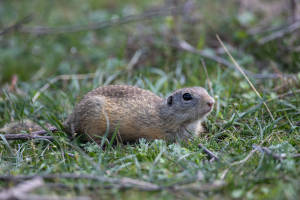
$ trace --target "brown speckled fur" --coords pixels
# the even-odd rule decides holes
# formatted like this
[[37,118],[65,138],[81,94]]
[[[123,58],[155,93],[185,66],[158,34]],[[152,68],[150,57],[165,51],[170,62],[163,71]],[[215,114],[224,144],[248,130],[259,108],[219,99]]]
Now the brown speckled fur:
[[[202,130],[201,123],[201,119],[205,117],[209,112],[205,106],[207,101],[214,101],[207,93],[205,89],[199,87],[179,89],[170,95],[174,95],[174,99],[181,98],[182,94],[186,92],[192,93],[195,98],[194,105],[185,105],[184,109],[180,107],[180,103],[174,102],[174,108],[168,105],[166,100],[157,96],[152,92],[131,86],[119,85],[111,85],[97,88],[86,94],[80,102],[75,107],[73,112],[68,118],[64,124],[66,132],[75,133],[87,134],[96,141],[99,141],[99,136],[103,136],[107,131],[110,137],[117,130],[119,136],[124,141],[132,141],[140,138],[153,139],[162,139],[173,140],[177,137],[188,137],[186,127],[192,127],[192,132]],[[195,123],[191,126],[188,124]]]

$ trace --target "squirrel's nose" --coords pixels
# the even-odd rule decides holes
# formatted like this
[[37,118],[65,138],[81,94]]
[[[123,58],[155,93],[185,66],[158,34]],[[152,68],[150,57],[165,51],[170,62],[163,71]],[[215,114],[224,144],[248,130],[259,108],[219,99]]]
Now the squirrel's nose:
[[211,107],[214,105],[214,99],[212,99],[208,101],[207,104],[210,108]]

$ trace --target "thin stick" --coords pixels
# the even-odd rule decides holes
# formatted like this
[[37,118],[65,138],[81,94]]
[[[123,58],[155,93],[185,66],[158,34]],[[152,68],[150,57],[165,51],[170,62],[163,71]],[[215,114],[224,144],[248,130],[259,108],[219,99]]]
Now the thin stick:
[[13,31],[17,30],[21,28],[23,24],[30,22],[32,19],[32,15],[31,15],[24,17],[24,18],[12,25],[8,27],[3,29],[4,30],[0,30],[0,36],[3,35],[4,35]]
[[177,191],[175,190],[183,191],[187,190],[204,191],[209,191],[217,189],[225,185],[224,181],[216,181],[211,184],[193,185],[198,181],[195,179],[189,180],[186,182],[180,183],[176,183],[169,186],[161,186],[145,181],[125,177],[123,178],[112,178],[103,176],[88,174],[48,174],[46,175],[21,175],[17,176],[5,175],[0,176],[0,181],[12,181],[17,182],[23,180],[31,179],[36,178],[41,178],[50,180],[65,179],[85,179],[90,180],[97,181],[101,183],[107,183],[105,184],[101,184],[101,187],[106,188],[130,189],[137,189],[143,191],[157,191],[166,190]]
[[22,27],[20,31],[20,32],[40,35],[51,34],[55,34],[70,33],[91,30],[97,30],[119,25],[150,19],[160,17],[176,14],[179,14],[183,12],[184,6],[180,6],[178,7],[164,8],[159,10],[148,12],[146,12],[142,14],[133,15],[129,15],[119,19],[114,19],[96,23],[91,23],[87,25],[78,25],[64,26],[56,28],[37,26],[38,27]]
[[290,25],[289,26],[279,30],[279,31],[274,32],[267,36],[259,40],[259,44],[263,45],[264,44],[274,40],[279,39],[285,36],[286,35],[291,33],[299,29],[300,29],[300,21],[296,21],[296,22]]
[[[175,45],[175,47],[188,52],[199,55],[205,58],[221,64],[231,69],[236,69],[234,65],[233,65],[225,59],[216,55],[212,55],[205,52],[197,49],[191,45],[187,42],[183,40],[178,40],[177,43],[179,43]],[[244,70],[245,73],[253,78],[258,79],[275,79],[280,77],[281,75],[274,73],[276,74],[256,74],[248,70]],[[284,78],[285,77],[291,78],[296,76],[292,74],[291,74],[284,74]]]
[[9,181],[15,181],[31,179],[37,177],[39,177],[45,179],[85,179],[97,181],[103,183],[107,183],[115,185],[116,187],[127,188],[135,188],[147,191],[154,191],[159,190],[162,188],[161,187],[155,184],[148,182],[136,179],[128,178],[127,177],[123,178],[111,178],[103,176],[87,174],[48,174],[44,175],[37,175],[39,176],[33,175],[16,176],[6,175],[0,176],[0,180]]
[[227,184],[223,181],[221,180],[217,180],[213,182],[208,184],[202,184],[204,183],[198,184],[194,184],[180,185],[176,185],[171,188],[171,190],[178,191],[182,191],[180,192],[186,191],[188,190],[197,192],[202,191],[210,191],[217,190],[221,188]]
[[28,134],[17,134],[19,133],[13,134],[3,134],[2,136],[7,140],[29,140],[34,139],[47,140],[51,140],[55,139],[51,136],[42,136],[50,132],[52,132],[52,133],[57,131],[59,130],[55,127],[51,127],[47,130],[41,130],[32,132]]
[[50,132],[55,132],[59,130],[55,127],[51,127],[49,128],[47,129],[49,130],[41,130],[32,132],[29,134],[36,136],[40,135],[44,135]]
[[209,157],[214,159],[218,161],[219,160],[218,156],[213,153],[213,152],[208,149],[203,145],[202,144],[198,144],[198,147],[202,149],[203,149],[203,150]]
[[30,140],[34,139],[41,140],[54,140],[54,137],[50,136],[40,136],[36,135],[24,134],[6,134],[2,135],[4,136],[6,140]]
[[2,191],[0,194],[0,199],[19,199],[21,198],[29,192],[44,185],[43,179],[39,177],[34,177],[33,179],[25,181],[26,182],[21,183],[14,187],[10,189]]
[[289,2],[290,6],[289,4],[289,9],[291,13],[290,19],[293,23],[294,22],[297,20],[297,6],[298,8],[297,3],[296,1],[298,0],[290,0]]
[[[77,197],[72,196],[68,197],[53,195],[42,195],[28,194],[24,194],[24,195],[19,197],[19,198],[16,199],[19,200],[91,200],[91,198],[87,196],[75,196]],[[10,200],[12,199],[7,199]]]
[[218,35],[216,35],[217,38],[219,42],[222,46],[227,54],[230,58],[231,60],[234,64],[234,65],[240,72],[245,78],[258,97],[260,98],[267,110],[270,116],[273,121],[275,120],[272,114],[267,105],[261,96],[252,83],[249,79],[248,77],[240,66],[233,57]]
[[178,43],[178,47],[183,50],[193,53],[197,54],[205,58],[209,59],[226,66],[230,68],[234,68],[234,66],[229,62],[221,57],[216,56],[214,55],[208,54],[195,48],[187,42],[184,40],[179,40]]
[[299,158],[300,156],[299,152],[298,154],[294,154],[288,155],[285,153],[278,154],[273,152],[268,148],[266,147],[262,147],[258,145],[253,145],[253,148],[265,153],[271,156],[275,159],[278,160],[282,160],[288,158],[288,157],[293,158]]
[[254,154],[256,151],[257,153],[257,149],[252,150],[244,159],[243,159],[232,163],[231,166],[239,165],[243,164],[249,160]]
[[[249,160],[254,154],[254,153],[258,151],[258,149],[253,149],[245,158],[239,161],[237,161],[233,162],[230,166],[240,165],[243,164]],[[263,145],[266,141],[270,140],[273,135],[274,134],[270,134],[269,136],[262,141],[261,141],[259,145]]]
[[0,199],[3,200],[17,199],[18,200],[51,200],[55,199],[60,200],[90,200],[90,197],[80,196],[70,198],[55,196],[38,195],[34,194],[28,194],[29,192],[46,185],[41,177],[37,176],[32,179],[28,180],[25,181],[21,183],[10,189],[2,191],[0,194]]
[[275,100],[289,96],[294,95],[298,93],[300,93],[300,88],[299,90],[291,91],[288,92],[280,95],[274,98],[269,99],[265,102],[270,102],[274,100]]

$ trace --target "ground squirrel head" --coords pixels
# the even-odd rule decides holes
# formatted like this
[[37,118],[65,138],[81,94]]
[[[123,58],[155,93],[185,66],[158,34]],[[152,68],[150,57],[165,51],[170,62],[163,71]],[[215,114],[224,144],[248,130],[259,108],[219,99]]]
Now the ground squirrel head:
[[176,123],[188,123],[205,118],[212,110],[215,102],[214,100],[203,87],[192,87],[190,88],[185,88],[176,90],[165,99],[163,111],[163,115],[173,121],[174,119]]

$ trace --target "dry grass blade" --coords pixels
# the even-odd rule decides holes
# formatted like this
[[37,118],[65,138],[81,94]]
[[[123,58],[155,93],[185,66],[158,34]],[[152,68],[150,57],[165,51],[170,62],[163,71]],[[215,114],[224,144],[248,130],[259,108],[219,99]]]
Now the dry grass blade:
[[253,90],[256,94],[261,100],[266,108],[270,116],[273,121],[275,120],[270,110],[265,102],[259,93],[256,89],[255,87],[249,79],[248,77],[240,66],[237,62],[233,57],[227,48],[222,41],[218,35],[216,35],[217,38],[219,42],[222,46],[227,54],[230,57],[231,61],[235,64],[234,65],[240,72],[245,78]]

